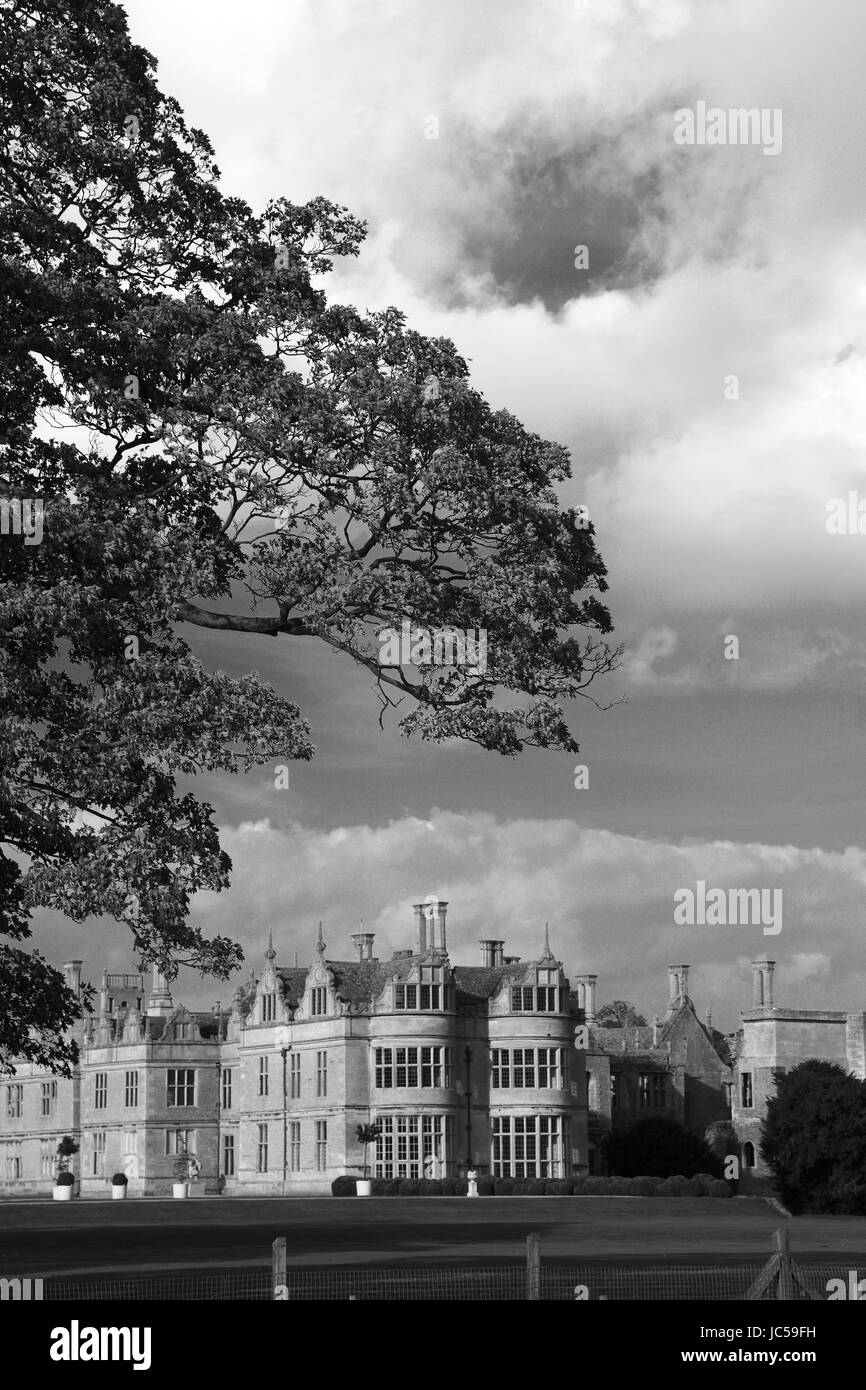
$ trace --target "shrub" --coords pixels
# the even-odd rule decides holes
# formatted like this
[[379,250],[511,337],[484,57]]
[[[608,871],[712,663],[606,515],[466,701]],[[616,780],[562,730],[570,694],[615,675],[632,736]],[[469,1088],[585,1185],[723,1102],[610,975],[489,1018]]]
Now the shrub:
[[586,1177],[581,1177],[574,1180],[572,1184],[572,1195],[582,1195],[585,1191]]
[[632,1194],[637,1196],[650,1197],[656,1195],[664,1180],[650,1175],[640,1175],[632,1179]]
[[[479,1177],[477,1184],[478,1196],[494,1196],[494,1180],[489,1177]],[[466,1181],[465,1179],[460,1181]]]
[[682,1175],[673,1175],[665,1179],[661,1182],[656,1195],[664,1197],[682,1197],[687,1195],[688,1185],[688,1180]]
[[699,1185],[700,1189],[696,1195],[710,1196],[713,1182],[720,1180],[712,1174],[703,1172],[697,1174],[689,1180],[691,1184]]
[[457,1179],[441,1179],[440,1185],[442,1196],[457,1196]]
[[732,1186],[722,1179],[713,1179],[711,1185],[708,1195],[715,1198],[732,1198],[734,1194]]
[[866,1083],[835,1064],[812,1059],[775,1078],[777,1093],[768,1100],[759,1153],[771,1170],[782,1202],[794,1213],[866,1214]]
[[608,1178],[600,1176],[589,1176],[582,1181],[582,1195],[601,1195],[605,1193],[607,1189]]
[[111,1179],[111,1184],[114,1186],[127,1186],[128,1180],[125,1174],[121,1172],[116,1172]]
[[419,1194],[421,1183],[419,1179],[398,1179],[397,1195],[404,1196],[418,1196]]
[[429,1197],[443,1195],[442,1180],[436,1179],[423,1179],[419,1181],[419,1195]]
[[371,1196],[393,1196],[398,1195],[400,1184],[400,1180],[395,1179],[377,1178],[373,1178],[371,1186]]
[[691,1132],[671,1116],[654,1116],[639,1121],[628,1129],[610,1134],[608,1146],[608,1162],[613,1173],[624,1176],[650,1175],[659,1177],[678,1176],[690,1177],[699,1172],[708,1172],[720,1178],[724,1169],[721,1160],[714,1155],[701,1135]]
[[550,1179],[546,1181],[546,1191],[547,1195],[556,1196],[562,1196],[571,1195],[574,1187],[573,1181],[564,1179]]
[[356,1179],[354,1176],[344,1175],[336,1178],[332,1181],[331,1188],[332,1195],[339,1197],[356,1196]]
[[[454,1187],[456,1196],[466,1196],[468,1192],[468,1180],[464,1177],[460,1177],[452,1180]],[[490,1195],[490,1192],[482,1192],[482,1182],[490,1183],[490,1179],[478,1179],[478,1191],[480,1195]]]
[[[493,1180],[493,1189],[496,1196],[510,1196],[515,1194],[515,1187],[516,1179],[509,1177],[498,1177]],[[479,1193],[480,1191],[480,1182],[479,1184]]]
[[531,1179],[526,1182],[526,1195],[535,1196],[542,1196],[546,1195],[548,1186],[548,1180],[541,1178]]
[[56,1175],[55,1182],[55,1186],[73,1186],[75,1181],[74,1175],[67,1170],[63,1170]]
[[607,1195],[616,1196],[624,1196],[633,1194],[633,1179],[628,1177],[613,1176],[607,1179],[608,1185],[606,1189]]

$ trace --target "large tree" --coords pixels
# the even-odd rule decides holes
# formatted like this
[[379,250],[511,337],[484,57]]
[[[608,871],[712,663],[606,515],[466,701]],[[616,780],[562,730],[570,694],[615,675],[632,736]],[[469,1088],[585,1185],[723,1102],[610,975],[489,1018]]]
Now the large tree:
[[866,1083],[836,1064],[819,1060],[808,1060],[786,1073],[776,1073],[776,1093],[769,1098],[760,1141],[760,1154],[771,1170],[781,1199],[794,1213],[866,1213]]
[[[370,314],[328,304],[320,284],[336,256],[357,255],[365,228],[345,210],[319,198],[301,207],[278,197],[260,214],[221,192],[209,141],[156,86],[154,59],[129,41],[123,10],[105,0],[0,2],[0,354],[0,490],[8,505],[43,501],[42,541],[0,536],[0,930],[12,943],[28,939],[33,909],[55,907],[74,920],[101,914],[129,923],[140,964],[157,963],[172,979],[181,961],[223,977],[237,966],[241,951],[227,938],[206,939],[187,917],[192,893],[227,885],[230,865],[220,846],[210,807],[177,785],[181,776],[313,756],[310,730],[298,707],[252,674],[237,680],[203,668],[186,645],[184,624],[322,642],[369,671],[381,708],[408,697],[401,729],[428,739],[462,738],[509,756],[528,746],[578,751],[562,708],[616,664],[592,525],[557,504],[556,485],[569,476],[568,453],[485,404],[451,342],[414,333],[395,309]],[[62,1031],[80,1007],[38,952],[0,944],[0,1061],[22,1055],[63,1068],[76,1054]],[[429,659],[381,666],[378,633],[407,619],[416,629],[486,629],[487,669]]]

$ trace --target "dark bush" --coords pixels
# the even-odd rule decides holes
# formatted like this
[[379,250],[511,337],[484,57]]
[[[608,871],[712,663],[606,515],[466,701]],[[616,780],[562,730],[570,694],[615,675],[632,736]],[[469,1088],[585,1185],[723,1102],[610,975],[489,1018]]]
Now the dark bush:
[[332,1181],[331,1188],[332,1195],[339,1197],[356,1196],[356,1185],[357,1179],[353,1176],[343,1175],[337,1177]]
[[682,1175],[673,1175],[664,1179],[661,1183],[656,1195],[664,1197],[682,1197],[687,1195],[688,1187],[688,1179]]
[[708,1195],[715,1198],[732,1198],[734,1194],[732,1186],[727,1182],[721,1179],[713,1179],[710,1191]]
[[[494,1196],[494,1180],[489,1177],[479,1177],[477,1181],[477,1191],[479,1196]],[[465,1182],[466,1180],[460,1180]]]
[[457,1196],[457,1180],[447,1178],[440,1181],[441,1192],[443,1196]]
[[419,1181],[419,1195],[427,1197],[439,1196],[443,1195],[443,1187],[442,1180],[436,1179],[423,1179]]
[[398,1182],[398,1195],[403,1196],[418,1196],[420,1191],[421,1183],[419,1179],[400,1179]]
[[662,1177],[677,1176],[690,1177],[697,1173],[706,1172],[721,1178],[723,1171],[722,1161],[713,1154],[702,1135],[693,1133],[672,1117],[656,1116],[639,1121],[627,1130],[612,1132],[608,1145],[608,1162],[612,1173],[623,1176],[649,1175]]
[[[468,1183],[466,1177],[460,1177],[452,1180],[456,1196],[465,1197],[468,1192]],[[488,1179],[478,1179],[478,1191],[480,1195],[490,1195],[490,1192],[482,1192],[482,1183],[491,1181]]]
[[57,1174],[54,1181],[56,1186],[73,1186],[75,1182],[75,1177],[71,1172],[64,1170]]
[[657,1177],[646,1175],[640,1175],[632,1179],[632,1194],[636,1196],[641,1196],[648,1197],[656,1195],[661,1185],[664,1180]]
[[603,1195],[607,1190],[608,1179],[601,1176],[589,1176],[582,1181],[582,1195]]
[[633,1179],[628,1177],[612,1176],[606,1180],[608,1184],[606,1191],[607,1195],[616,1196],[628,1196],[633,1195]]
[[713,1175],[707,1173],[698,1173],[689,1179],[690,1194],[701,1196],[710,1196],[713,1182],[720,1180]]
[[526,1181],[526,1195],[535,1196],[546,1196],[548,1180],[543,1178],[535,1178]]
[[377,1178],[373,1178],[371,1188],[371,1196],[393,1196],[398,1195],[400,1183],[398,1179]]
[[128,1180],[125,1174],[121,1172],[117,1172],[112,1176],[111,1180],[112,1186],[127,1186]]
[[546,1182],[546,1194],[553,1196],[564,1196],[571,1195],[573,1190],[574,1184],[572,1180],[560,1179],[548,1179]]
[[493,1180],[494,1195],[499,1196],[510,1196],[515,1194],[515,1189],[516,1179],[509,1177],[498,1177]]
[[793,1213],[866,1214],[866,1083],[836,1064],[810,1059],[784,1074],[775,1075],[776,1093],[768,1100],[759,1153],[772,1171],[781,1200]]
[[587,1179],[585,1176],[574,1180],[572,1184],[572,1195],[582,1195],[585,1191],[585,1186]]

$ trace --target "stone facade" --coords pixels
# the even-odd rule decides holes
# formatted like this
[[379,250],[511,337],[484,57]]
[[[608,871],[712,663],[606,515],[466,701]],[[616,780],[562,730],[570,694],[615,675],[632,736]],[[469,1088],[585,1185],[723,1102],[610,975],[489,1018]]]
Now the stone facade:
[[[159,975],[146,999],[142,976],[104,974],[97,1011],[79,1027],[80,1062],[72,1079],[54,1078],[24,1063],[0,1083],[0,1193],[47,1192],[53,1184],[56,1144],[67,1133],[81,1146],[71,1165],[83,1194],[105,1194],[112,1173],[126,1172],[129,1194],[169,1194],[179,1153],[192,1154],[198,1179],[193,1192],[325,1193],[336,1175],[361,1171],[365,1155],[356,1138],[356,1126],[380,1120],[383,1133],[368,1155],[373,1174],[388,1177],[452,1176],[470,1166],[501,1175],[563,1177],[588,1171],[585,1053],[574,1042],[583,1014],[547,941],[538,961],[504,957],[502,941],[484,941],[481,967],[452,966],[446,946],[446,903],[416,905],[414,949],[398,951],[388,962],[374,958],[372,934],[355,934],[355,960],[329,960],[320,930],[312,966],[279,967],[270,942],[262,971],[237,988],[230,1011],[194,1012],[175,1004]],[[68,983],[80,989],[81,962],[66,965]]]
[[688,992],[689,966],[669,966],[669,1000],[666,1016],[649,1026],[599,1027],[595,1019],[595,976],[579,978],[588,1033],[586,1065],[588,1078],[589,1121],[589,1163],[591,1173],[604,1173],[604,1139],[614,1129],[626,1129],[641,1119],[665,1113],[690,1128],[703,1132],[711,1122],[730,1118],[731,1069],[709,1024],[700,1022]]
[[811,1059],[833,1062],[862,1079],[866,1076],[866,1013],[823,1010],[808,1010],[777,1005],[774,1000],[774,960],[762,959],[752,963],[753,981],[752,1009],[742,1012],[742,1028],[735,1045],[735,1072],[732,1103],[732,1120],[739,1142],[741,1167],[763,1177],[768,1171],[759,1152],[761,1124],[766,1114],[767,1101],[775,1092],[775,1076]]

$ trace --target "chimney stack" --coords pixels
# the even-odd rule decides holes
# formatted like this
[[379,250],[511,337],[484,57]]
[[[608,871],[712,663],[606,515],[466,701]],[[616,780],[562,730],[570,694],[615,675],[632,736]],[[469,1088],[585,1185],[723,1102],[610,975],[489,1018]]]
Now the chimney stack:
[[583,1010],[586,1024],[594,1023],[596,1010],[595,1001],[595,991],[597,979],[597,975],[583,975],[576,977],[577,997],[578,1007]]
[[355,944],[356,959],[360,961],[373,959],[373,953],[374,933],[364,933],[354,933],[351,938]]
[[494,967],[503,965],[504,940],[488,939],[481,939],[480,943],[482,950],[482,965],[486,967]]
[[427,949],[427,930],[426,903],[414,904],[415,920],[415,953],[423,955]]
[[688,995],[688,987],[689,965],[680,965],[668,966],[669,978],[669,1013],[673,1013],[675,1006]]
[[443,953],[447,951],[446,938],[446,916],[447,902],[438,901],[437,906],[438,926],[439,934],[439,948]]
[[83,961],[79,960],[72,960],[67,962],[63,963],[62,967],[66,986],[75,993],[76,996],[80,996],[81,988],[81,973]]
[[165,1017],[173,1012],[173,1001],[164,974],[160,973],[154,964],[152,975],[152,985],[147,1005],[147,1014],[152,1017]]
[[766,958],[752,962],[753,980],[753,1007],[770,1009],[774,1008],[773,993],[773,978],[775,962]]

